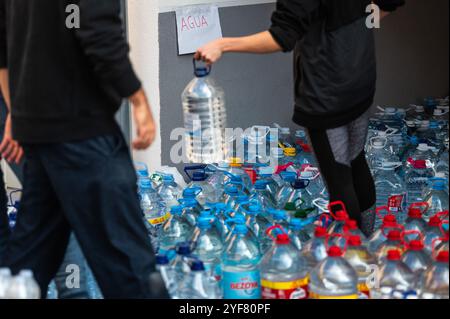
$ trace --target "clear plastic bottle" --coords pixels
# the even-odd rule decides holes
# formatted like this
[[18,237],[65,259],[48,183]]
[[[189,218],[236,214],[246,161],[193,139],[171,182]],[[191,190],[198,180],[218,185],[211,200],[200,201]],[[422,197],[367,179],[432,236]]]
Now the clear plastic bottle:
[[289,237],[286,233],[282,233],[273,238],[275,243],[265,255],[261,261],[261,277],[262,295],[263,299],[306,299],[308,296],[307,292],[308,282],[308,270],[307,261],[302,257],[298,255],[298,250],[292,245]]
[[367,159],[369,166],[373,172],[382,167],[384,162],[397,162],[399,161],[398,157],[393,155],[387,148],[388,142],[387,138],[383,137],[374,137],[369,140],[369,144],[367,154]]
[[433,249],[433,247],[439,245],[441,241],[445,238],[445,234],[442,227],[443,223],[442,219],[440,218],[439,214],[438,214],[431,217],[428,223],[428,226],[425,231],[424,236],[424,240],[425,248],[427,252],[431,253]]
[[175,280],[178,284],[183,280],[186,274],[190,272],[189,259],[191,255],[191,248],[189,242],[184,242],[186,243],[181,243],[177,245],[176,250],[176,257],[170,262],[170,266],[171,270],[175,273]]
[[348,240],[351,236],[357,236],[362,243],[362,245],[366,246],[368,242],[367,238],[366,237],[363,232],[359,229],[356,221],[354,220],[348,219],[345,223],[343,230],[343,233],[344,237],[334,237],[330,238],[330,243],[343,249],[344,249]]
[[430,255],[426,252],[424,248],[425,248],[424,244],[422,240],[413,240],[408,243],[407,249],[403,255],[402,258],[403,263],[418,276],[419,276],[430,267],[432,263],[432,259]]
[[247,227],[253,232],[256,237],[260,240],[265,237],[265,233],[270,223],[263,215],[262,210],[259,205],[251,204],[245,212],[246,222]]
[[6,268],[1,268],[0,271],[0,299],[5,299],[6,297],[6,292],[11,282],[12,278],[12,277],[10,269]]
[[449,210],[449,195],[446,189],[446,181],[440,178],[432,180],[432,188],[430,193],[424,198],[424,202],[425,202],[429,205],[430,209],[426,211],[424,215],[424,219],[427,220],[432,216],[438,213]]
[[327,253],[326,242],[328,234],[326,228],[320,227],[316,227],[315,233],[313,238],[307,242],[305,244],[302,250],[301,254],[305,257],[308,262],[309,269],[315,267],[316,265],[327,257]]
[[192,251],[192,255],[202,261],[203,261],[205,268],[209,275],[213,277],[220,277],[220,259],[223,248],[223,243],[220,234],[213,228],[214,221],[214,217],[200,217],[197,222],[197,226],[199,230],[197,234],[195,231],[191,241],[194,246]]
[[[387,240],[385,233],[386,231],[395,229],[400,230],[404,228],[398,224],[395,215],[389,214],[382,217],[380,216],[383,221],[382,226],[375,231],[368,239],[368,248],[371,253],[375,253],[378,249],[381,244]],[[381,207],[376,209],[379,211],[382,209],[387,209],[387,207]]]
[[418,294],[415,292],[416,282],[416,277],[412,271],[401,261],[401,254],[397,249],[388,251],[386,261],[381,267],[378,274],[379,281],[378,286],[372,290],[372,299],[404,299],[405,295]]
[[358,275],[358,283],[359,299],[365,299],[370,298],[370,287],[369,283],[373,268],[377,265],[377,261],[375,257],[369,252],[367,248],[363,243],[360,236],[356,235],[352,235],[348,237],[348,246],[344,254],[344,257],[353,268],[354,268]]
[[164,201],[167,208],[178,205],[178,200],[182,197],[183,189],[176,183],[173,175],[167,174],[162,174],[162,183],[157,191],[162,200]]
[[157,255],[156,258],[156,269],[160,272],[170,296],[174,297],[176,290],[177,286],[176,275],[172,268],[170,267],[170,263],[169,259],[167,255]]
[[351,265],[343,258],[343,252],[341,248],[336,246],[331,246],[328,250],[328,256],[312,269],[310,273],[309,292],[310,299],[358,299],[358,275]]
[[194,60],[194,71],[195,77],[187,86],[182,94],[182,101],[184,118],[185,136],[185,141],[187,149],[187,156],[191,163],[216,163],[225,159],[226,155],[225,134],[225,130],[227,123],[224,93],[222,89],[217,86],[209,76],[212,67],[198,67]]
[[190,182],[187,186],[187,188],[192,188],[201,190],[196,196],[197,200],[202,207],[204,207],[206,203],[214,203],[220,200],[217,195],[215,188],[215,185],[210,184],[206,170],[206,165],[194,165],[190,166],[187,166],[183,169],[190,180]]
[[187,274],[177,290],[176,294],[178,299],[219,299],[220,297],[219,288],[217,282],[211,281],[205,268],[203,262],[198,260],[194,260],[190,268],[190,272]]
[[304,246],[311,238],[307,233],[303,231],[304,225],[304,221],[303,223],[302,219],[296,218],[292,218],[289,222],[289,229],[288,233],[290,240],[292,244],[298,251],[302,250]]
[[380,263],[385,262],[384,261],[387,256],[389,251],[393,250],[397,250],[402,254],[404,250],[402,232],[398,230],[390,230],[387,235],[387,237],[386,241],[381,244],[378,248],[374,254],[378,261]]
[[[336,201],[329,204],[329,209],[330,213],[334,220],[329,226],[327,230],[329,234],[342,234],[344,233],[344,229],[346,222],[349,218],[349,216],[345,207],[344,203],[340,201]],[[335,211],[332,209],[335,207],[339,207],[339,209]]]
[[6,299],[40,299],[41,294],[39,286],[33,277],[33,272],[30,270],[23,270],[16,276],[12,277],[10,284],[6,291],[5,295]]
[[425,271],[421,285],[421,293],[420,297],[423,299],[449,299],[449,251],[443,251],[438,254],[432,267],[431,267]]
[[284,209],[290,213],[290,217],[301,217],[298,215],[307,215],[316,213],[316,207],[313,205],[311,195],[307,192],[307,188],[309,185],[309,180],[296,179],[291,185],[292,186],[291,191],[287,196],[280,200],[279,204],[279,208]]
[[159,252],[163,254],[169,250],[175,248],[177,244],[184,242],[190,239],[193,231],[193,228],[191,224],[184,213],[183,206],[173,206],[171,209],[171,216],[163,225],[160,231],[159,238]]
[[258,243],[250,236],[248,236],[249,232],[248,228],[244,225],[237,224],[234,229],[232,238],[224,250],[222,257],[222,279],[223,295],[224,299],[261,299],[260,271],[259,264],[261,259],[261,255]]
[[250,197],[250,201],[258,203],[262,210],[267,213],[270,209],[274,209],[276,206],[274,194],[272,192],[267,180],[257,180],[254,185],[254,190]]
[[[427,222],[423,218],[423,212],[427,211],[429,207],[427,203],[421,202],[423,203],[415,203],[410,206],[408,210],[408,217],[405,222],[404,231],[415,231],[421,234],[424,234],[427,228]],[[412,234],[412,236],[407,234],[406,239],[410,240],[417,237]]]

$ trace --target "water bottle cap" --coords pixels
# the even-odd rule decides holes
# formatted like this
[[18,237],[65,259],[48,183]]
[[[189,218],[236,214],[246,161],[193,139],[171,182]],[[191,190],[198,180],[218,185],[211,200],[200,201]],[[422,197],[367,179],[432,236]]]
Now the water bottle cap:
[[218,163],[218,167],[223,169],[224,168],[228,168],[230,167],[229,163],[225,161],[222,161]]
[[355,236],[350,236],[348,242],[348,244],[349,246],[358,247],[362,245],[362,242],[360,236],[354,235]]
[[197,221],[197,226],[201,229],[208,229],[212,227],[211,220],[211,216],[207,217],[199,217]]
[[191,271],[203,271],[205,270],[204,263],[202,261],[198,260],[194,260],[191,265]]
[[357,230],[358,228],[357,222],[354,220],[349,219],[347,220],[346,221],[345,225],[348,230]]
[[296,149],[292,147],[288,147],[283,150],[285,156],[292,157],[296,156]]
[[409,249],[413,251],[422,251],[424,249],[424,245],[423,241],[419,240],[411,240],[409,244]]
[[304,179],[298,179],[294,181],[292,185],[294,189],[305,189],[308,185],[309,181]]
[[424,111],[424,106],[420,105],[415,105],[415,111],[418,113],[423,113]]
[[296,138],[297,137],[303,138],[306,137],[306,132],[302,130],[297,130],[295,134]]
[[292,229],[296,230],[300,230],[303,226],[303,221],[299,218],[292,218],[289,223],[289,225]]
[[273,219],[278,220],[285,220],[286,216],[286,212],[281,210],[276,210],[272,212]]
[[249,199],[250,198],[246,195],[240,195],[236,197],[236,201],[239,205],[240,204],[247,202]]
[[346,211],[340,210],[341,211],[337,211],[334,215],[335,215],[335,220],[338,221],[346,221],[349,217]]
[[387,259],[391,261],[397,261],[401,260],[401,254],[399,250],[389,250],[387,254]]
[[174,180],[174,176],[170,174],[164,174],[163,176],[162,174],[163,181],[166,182],[173,182]]
[[343,253],[341,248],[337,246],[333,246],[328,249],[328,256],[331,257],[342,257]]
[[150,189],[152,188],[152,184],[150,180],[151,179],[143,179],[139,181],[139,187],[142,189]]
[[178,255],[182,255],[185,256],[190,254],[191,252],[190,248],[190,244],[188,243],[181,243],[177,245],[177,247],[176,251]]
[[276,244],[283,245],[290,244],[290,239],[288,235],[286,234],[278,234],[276,238]]
[[136,172],[138,176],[138,177],[142,178],[142,177],[146,178],[144,177],[149,177],[149,173],[147,169],[143,168],[141,169],[137,169]]
[[449,251],[441,251],[436,258],[436,259],[438,262],[449,263]]
[[432,227],[440,227],[442,223],[442,220],[437,216],[435,215],[431,217],[429,221],[429,226]]
[[433,181],[432,185],[432,189],[435,190],[444,190],[445,188],[446,182],[443,180],[436,180],[434,181]]
[[385,113],[391,114],[395,114],[397,111],[397,109],[393,107],[389,107],[385,108]]
[[386,215],[383,219],[383,224],[386,226],[395,225],[397,222],[397,220],[395,216],[391,214]]
[[316,227],[315,232],[314,234],[316,238],[320,238],[328,236],[327,235],[327,229],[323,227]]
[[259,205],[250,205],[248,208],[247,213],[253,215],[257,214],[260,212],[260,208]]
[[417,148],[417,150],[422,151],[428,151],[428,145],[425,143],[420,143]]
[[225,190],[225,193],[229,195],[237,195],[239,192],[238,188],[236,187],[238,186],[232,185],[228,185]]
[[267,181],[261,180],[257,180],[254,185],[254,188],[257,190],[263,190],[267,187],[268,183]]
[[411,207],[408,212],[408,217],[415,219],[421,219],[422,217],[422,212],[420,208]]
[[392,241],[400,241],[401,239],[401,232],[398,230],[391,230],[388,234],[387,238]]
[[419,143],[419,138],[416,136],[412,136],[410,139],[410,143],[414,145],[418,145]]
[[230,158],[229,161],[229,165],[232,167],[241,167],[242,165],[242,159],[237,157],[233,157],[235,158]]
[[11,272],[12,271],[8,268],[0,268],[0,276],[3,276],[8,277],[12,275]]
[[183,211],[183,206],[179,205],[180,206],[172,206],[170,211],[172,215],[180,215]]
[[156,258],[156,264],[159,265],[168,265],[169,263],[169,259],[167,255],[157,255]]
[[286,134],[290,134],[290,128],[286,127],[281,127],[280,129],[279,127],[280,133],[284,134],[288,135]]
[[186,198],[190,198],[192,199],[196,197],[201,190],[200,188],[192,187],[188,188],[186,188],[183,192],[183,197]]
[[234,227],[234,232],[238,234],[246,234],[248,230],[247,226],[244,224],[236,224],[235,229]]
[[192,174],[192,181],[205,181],[207,178],[207,176],[205,172],[201,172],[197,171]]
[[383,148],[385,143],[382,141],[378,140],[374,140],[373,143],[372,147],[373,146],[375,148]]

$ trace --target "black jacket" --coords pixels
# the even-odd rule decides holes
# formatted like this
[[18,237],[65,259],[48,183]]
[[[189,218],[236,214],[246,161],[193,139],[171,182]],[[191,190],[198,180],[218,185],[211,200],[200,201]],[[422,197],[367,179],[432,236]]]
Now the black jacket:
[[[9,71],[12,106],[13,136],[22,143],[48,143],[72,141],[117,132],[118,126],[114,117],[124,97],[128,97],[137,91],[141,85],[134,72],[128,56],[129,49],[124,36],[124,32],[120,15],[121,7],[121,0],[0,0],[0,67],[7,67]],[[66,28],[66,20],[69,14],[65,10],[70,3],[79,5],[81,27],[77,29]]]
[[[373,30],[366,27],[366,20],[368,16],[366,9],[371,0],[278,0],[276,10],[272,17],[272,25],[269,31],[285,52],[294,50],[295,92],[295,113],[293,119],[296,124],[310,128],[322,128],[326,129],[335,128],[347,124],[360,116],[372,105],[376,87],[376,69],[375,46]],[[404,4],[404,0],[376,0],[375,2],[383,11],[392,11]]]

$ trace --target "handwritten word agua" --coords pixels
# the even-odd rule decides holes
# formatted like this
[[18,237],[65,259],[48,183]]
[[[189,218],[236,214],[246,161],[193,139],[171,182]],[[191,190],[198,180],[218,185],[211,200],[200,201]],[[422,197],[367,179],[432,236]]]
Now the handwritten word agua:
[[200,29],[208,26],[208,22],[206,17],[202,15],[203,16],[196,16],[198,17],[193,16],[183,17],[181,23],[181,31],[190,31],[196,29]]

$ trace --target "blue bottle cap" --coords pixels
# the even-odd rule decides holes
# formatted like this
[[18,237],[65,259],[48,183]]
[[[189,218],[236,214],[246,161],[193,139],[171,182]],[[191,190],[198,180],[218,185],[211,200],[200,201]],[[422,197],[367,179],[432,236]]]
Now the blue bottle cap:
[[261,209],[260,209],[259,205],[258,205],[253,204],[248,207],[247,213],[251,215],[255,215],[259,214]]
[[170,211],[172,215],[180,215],[183,211],[183,206],[179,205],[180,206],[172,206]]
[[249,199],[250,198],[246,195],[240,195],[236,197],[236,202],[239,203],[244,203],[248,201]]
[[190,188],[186,188],[183,192],[183,197],[186,198],[194,198],[199,194],[197,193],[201,192],[201,188],[199,187],[188,187]]
[[286,212],[282,210],[276,210],[272,212],[272,215],[275,220],[285,220],[286,218]]
[[178,244],[176,250],[177,254],[180,255],[186,256],[190,254],[191,253],[190,244],[186,242],[183,242]]
[[151,189],[152,187],[151,181],[148,179],[143,179],[139,181],[139,187],[142,189]]
[[159,265],[168,265],[169,263],[169,259],[167,255],[157,255],[156,258],[156,264]]
[[200,212],[199,218],[209,218],[209,219],[213,218],[213,216],[210,210],[204,210]]
[[199,260],[194,260],[191,265],[191,271],[204,271],[205,269],[203,262]]
[[263,190],[267,187],[268,183],[267,181],[261,180],[257,180],[254,185],[254,188],[257,190]]
[[239,191],[237,187],[233,185],[230,185],[226,187],[225,192],[226,194],[231,196],[236,195],[240,192]]
[[173,182],[174,180],[174,176],[170,174],[165,174],[163,175],[162,176],[163,182]]
[[199,217],[197,220],[197,226],[201,229],[208,229],[212,227],[212,218],[210,217]]
[[246,234],[248,230],[247,226],[244,224],[237,224],[234,229],[234,232],[238,234]]
[[295,230],[300,230],[303,226],[303,221],[301,219],[297,218],[292,218],[289,223],[290,228],[294,229]]
[[198,172],[194,172],[192,176],[192,181],[205,181],[207,178],[207,176],[205,172],[196,171]]

